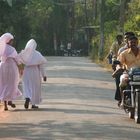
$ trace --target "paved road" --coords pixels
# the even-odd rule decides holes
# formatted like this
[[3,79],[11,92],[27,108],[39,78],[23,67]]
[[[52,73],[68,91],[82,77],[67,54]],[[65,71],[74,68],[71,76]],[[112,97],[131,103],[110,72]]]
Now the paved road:
[[9,108],[9,111],[6,112],[2,111],[3,107],[1,104],[0,119],[0,139],[3,140],[140,140],[140,125],[134,123],[134,120],[130,120],[126,114],[121,110],[117,106],[114,100],[114,93],[115,85],[110,73],[105,70],[92,62],[86,58],[82,57],[48,57],[48,63],[46,68],[48,75],[48,82],[42,84],[42,89],[43,101],[38,110],[34,110],[30,109],[27,112],[23,107],[24,101],[23,97],[21,97],[15,101],[17,105],[16,109]]

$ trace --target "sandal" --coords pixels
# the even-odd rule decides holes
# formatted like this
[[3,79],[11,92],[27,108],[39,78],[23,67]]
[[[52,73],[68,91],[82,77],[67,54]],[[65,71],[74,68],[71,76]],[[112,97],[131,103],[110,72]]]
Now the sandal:
[[39,107],[35,105],[32,105],[32,109],[38,109]]
[[6,111],[8,111],[8,108],[6,107],[3,109]]
[[121,101],[118,101],[118,107],[120,107],[121,103]]
[[8,101],[8,105],[12,107],[13,108],[15,108],[17,106],[11,102],[13,101]]
[[26,98],[24,106],[26,110],[27,109],[29,108],[29,104],[30,100],[29,98]]
[[8,109],[7,105],[7,101],[4,101],[4,110],[7,111]]

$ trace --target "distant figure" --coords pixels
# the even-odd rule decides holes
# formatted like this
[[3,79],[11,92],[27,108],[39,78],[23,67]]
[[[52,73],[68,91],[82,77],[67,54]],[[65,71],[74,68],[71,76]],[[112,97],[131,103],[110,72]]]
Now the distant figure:
[[1,58],[0,67],[0,100],[3,101],[4,101],[4,109],[5,111],[9,109],[8,108],[7,104],[13,108],[17,107],[11,101],[15,99],[22,94],[20,90],[18,89],[19,79],[19,73],[18,66],[19,62],[17,58],[17,54],[18,55],[15,48],[13,46],[13,42],[14,38],[12,34],[8,33],[4,33],[0,38],[0,54]]
[[64,45],[61,41],[60,48],[60,55],[63,56],[64,56]]
[[37,43],[36,42],[34,39],[32,39],[28,41],[24,50],[21,51],[21,53],[19,53],[19,57],[21,60],[21,61],[25,66],[24,65],[23,76],[23,94],[25,98],[25,102],[24,106],[26,110],[27,108],[28,110],[29,104],[30,101],[32,105],[32,108],[37,108],[39,107],[35,105],[38,104],[41,102],[42,98],[41,97],[41,76],[45,82],[47,79],[44,67],[45,63],[46,65],[47,60],[41,54],[41,53],[36,50]]
[[108,64],[112,64],[113,54],[112,52],[109,52],[106,58],[108,59]]
[[71,51],[72,47],[70,41],[67,45],[68,56],[72,56],[72,51],[71,53],[72,49]]

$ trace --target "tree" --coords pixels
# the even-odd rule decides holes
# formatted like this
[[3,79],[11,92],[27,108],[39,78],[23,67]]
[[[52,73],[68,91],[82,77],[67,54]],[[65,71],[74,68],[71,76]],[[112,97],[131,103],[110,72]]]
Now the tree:
[[100,15],[100,42],[99,55],[99,59],[102,60],[103,58],[103,51],[104,47],[103,49],[104,45],[104,8],[105,4],[104,0],[100,0],[100,10],[101,8]]
[[12,0],[2,0],[5,1],[9,4],[8,5],[12,7]]
[[120,29],[119,27],[120,31],[121,32],[123,33],[124,32],[124,28],[125,16],[125,8],[126,0],[120,0],[120,21],[119,19],[120,23]]
[[140,1],[138,0],[132,0],[128,5],[128,9],[126,17],[126,21],[124,27],[126,31],[132,31],[136,33],[138,35],[140,35],[140,29],[139,31],[140,27],[140,17],[139,13],[140,9]]

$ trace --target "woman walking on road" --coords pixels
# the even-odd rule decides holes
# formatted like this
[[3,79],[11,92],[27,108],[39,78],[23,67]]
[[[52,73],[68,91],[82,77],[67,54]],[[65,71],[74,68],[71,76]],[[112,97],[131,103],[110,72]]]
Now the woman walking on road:
[[37,43],[36,42],[34,39],[32,39],[28,41],[24,50],[23,49],[19,55],[19,59],[20,58],[22,63],[24,64],[23,77],[23,93],[25,98],[25,102],[24,106],[26,110],[27,108],[28,110],[29,104],[30,101],[32,105],[32,108],[37,108],[39,107],[35,105],[38,104],[41,102],[41,76],[45,82],[47,80],[44,68],[45,63],[46,65],[47,60],[41,54],[41,53],[36,50]]
[[1,59],[0,66],[0,100],[3,101],[4,101],[4,110],[8,110],[8,108],[7,104],[13,108],[17,107],[12,102],[12,100],[16,99],[17,97],[21,95],[21,93],[19,89],[18,90],[19,78],[18,62],[19,62],[17,58],[17,53],[15,49],[12,45],[13,45],[13,39],[14,39],[13,35],[9,33],[4,33],[0,38],[0,55]]

